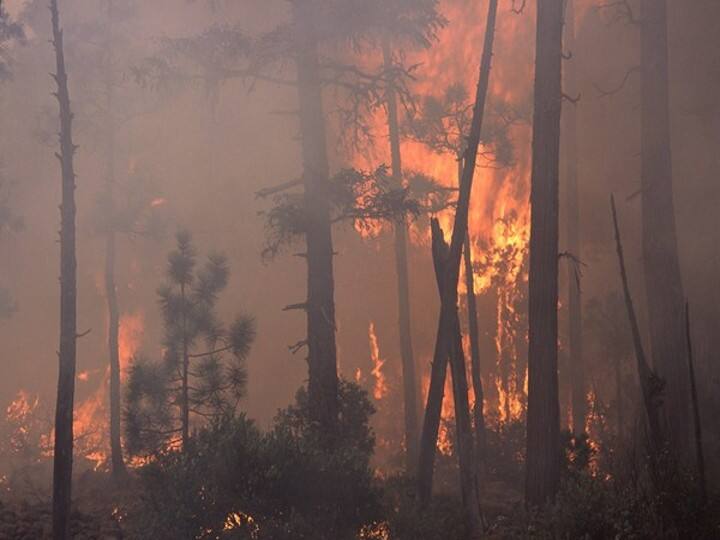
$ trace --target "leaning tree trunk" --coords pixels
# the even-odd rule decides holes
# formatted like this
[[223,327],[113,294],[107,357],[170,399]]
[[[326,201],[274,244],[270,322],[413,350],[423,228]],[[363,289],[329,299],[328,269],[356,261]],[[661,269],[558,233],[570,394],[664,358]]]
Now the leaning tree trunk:
[[[418,430],[418,412],[417,383],[411,331],[411,318],[407,248],[407,225],[405,216],[401,216],[394,224],[394,240],[398,295],[398,315],[404,398],[404,413],[406,456],[406,472],[412,476],[417,466],[419,437]],[[388,123],[391,152],[392,176],[394,187],[399,190],[403,187],[397,100],[395,89],[391,83],[388,87],[387,100]],[[389,44],[385,40],[383,47],[384,66],[387,71],[393,68],[392,57]]]
[[650,463],[654,481],[658,480],[656,466],[659,453],[665,444],[665,438],[660,421],[660,408],[662,404],[661,394],[662,384],[648,363],[646,357],[629,286],[614,198],[611,195],[611,206],[617,253],[618,258],[624,298],[634,346],[638,375],[640,383],[647,423],[650,454]]
[[307,300],[304,306],[307,314],[307,337],[309,370],[308,389],[310,412],[312,418],[319,422],[325,432],[331,435],[335,430],[338,414],[338,381],[336,360],[333,251],[329,205],[329,168],[326,144],[325,122],[323,113],[320,71],[314,25],[307,1],[294,3],[294,15],[298,30],[297,79],[303,166],[303,172],[306,252],[307,270]]
[[54,77],[57,84],[56,96],[59,104],[60,130],[60,152],[57,156],[61,164],[62,184],[60,255],[60,334],[58,386],[55,419],[54,464],[53,473],[53,536],[55,540],[64,540],[70,538],[70,522],[73,452],[73,419],[76,361],[77,324],[76,319],[76,280],[75,177],[73,160],[76,149],[72,137],[72,115],[63,47],[63,34],[60,25],[57,0],[50,1],[53,37],[52,41],[56,59],[56,73]]
[[[421,439],[418,478],[418,494],[421,504],[426,504],[431,498],[433,469],[445,379],[447,357],[455,349],[452,338],[456,330],[458,296],[457,291],[462,253],[467,230],[469,206],[489,80],[497,7],[497,0],[490,0],[482,57],[471,126],[464,158],[464,167],[459,189],[459,195],[450,248],[444,263],[441,298],[441,311],[431,372],[431,377]],[[475,478],[474,466],[469,470],[460,471],[463,477]],[[466,511],[476,513],[479,520],[479,508],[471,509],[466,499]],[[468,462],[472,463],[474,459],[471,452]],[[472,528],[475,518],[469,520],[469,524]],[[462,434],[458,433],[459,442],[463,439]],[[456,410],[456,415],[463,413]]]
[[642,99],[641,114],[641,152],[642,248],[653,368],[666,382],[664,399],[668,442],[682,454],[686,451],[689,441],[689,389],[683,318],[684,298],[678,252],[673,195],[669,108],[666,0],[643,0],[641,34]]
[[558,313],[558,210],[560,127],[562,89],[561,82],[563,0],[546,0],[537,3],[537,23],[533,133],[532,151],[530,260],[529,279],[529,329],[527,442],[525,501],[528,506],[541,506],[553,500],[559,486],[560,460],[558,382],[557,365]]
[[108,4],[108,23],[110,27],[108,38],[106,84],[107,130],[107,171],[106,186],[107,220],[105,264],[105,287],[108,316],[108,348],[110,371],[110,438],[112,475],[117,481],[127,474],[122,452],[121,437],[121,404],[119,342],[119,313],[115,275],[116,244],[114,192],[115,176],[115,135],[114,98],[115,84],[113,68],[113,44],[112,40],[113,2],[110,0]]
[[[569,350],[572,412],[572,429],[575,436],[584,432],[587,407],[585,374],[583,354],[581,278],[579,263],[581,253],[580,236],[580,223],[577,154],[577,116],[575,103],[566,102],[562,112],[564,141],[564,174],[567,192],[566,199],[566,216],[568,283]],[[574,19],[574,0],[567,0],[565,15],[565,48],[570,54],[574,53],[575,38]],[[575,62],[572,58],[564,72],[565,93],[571,96],[577,95],[577,83]]]

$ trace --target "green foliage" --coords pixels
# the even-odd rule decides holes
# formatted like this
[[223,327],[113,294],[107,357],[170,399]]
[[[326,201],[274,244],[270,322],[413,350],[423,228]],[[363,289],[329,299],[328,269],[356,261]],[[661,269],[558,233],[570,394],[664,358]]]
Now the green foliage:
[[301,389],[294,405],[280,412],[268,432],[264,433],[243,416],[221,418],[194,434],[184,452],[166,451],[140,470],[141,498],[128,514],[127,527],[130,538],[222,538],[267,540],[338,540],[355,538],[362,525],[379,519],[380,497],[368,462],[375,442],[369,427],[369,417],[373,409],[364,391],[354,384],[341,381],[339,390],[341,418],[338,432],[332,441],[321,435],[320,428],[309,419],[306,395]]
[[175,442],[183,426],[182,409],[187,402],[194,423],[218,419],[234,412],[245,391],[246,379],[245,361],[255,336],[255,326],[252,318],[240,315],[227,329],[216,315],[216,305],[229,280],[229,268],[225,256],[217,254],[210,255],[202,268],[198,268],[196,252],[188,232],[180,232],[177,236],[177,248],[168,255],[167,281],[158,291],[165,327],[164,354],[162,361],[153,363],[139,358],[131,368],[127,387],[126,410],[126,431],[128,448],[132,454],[150,455]]

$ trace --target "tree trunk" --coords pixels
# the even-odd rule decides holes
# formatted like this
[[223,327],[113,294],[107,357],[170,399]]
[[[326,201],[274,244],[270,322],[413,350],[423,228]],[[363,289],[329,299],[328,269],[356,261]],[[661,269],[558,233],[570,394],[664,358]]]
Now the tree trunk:
[[641,116],[641,149],[642,249],[653,367],[666,382],[664,399],[668,441],[681,454],[685,453],[689,442],[689,390],[683,316],[684,298],[678,254],[673,197],[668,86],[668,56],[666,0],[643,0],[641,34],[642,97]]
[[530,260],[529,279],[529,327],[527,445],[525,500],[528,506],[541,506],[553,500],[559,486],[560,445],[557,359],[558,317],[557,313],[558,293],[558,219],[559,157],[560,139],[562,32],[563,0],[545,0],[537,3],[537,23],[534,108],[532,152]]
[[[459,465],[461,494],[465,513],[465,519],[472,539],[479,537],[482,531],[474,446],[469,411],[467,379],[459,320],[456,307],[455,316],[451,322],[452,326],[451,332],[445,327],[440,328],[441,335],[437,341],[444,344],[447,350],[452,374],[453,392],[456,427],[456,440]],[[443,293],[449,249],[444,239],[443,233],[437,220],[432,219],[432,231],[433,257],[439,291]]]
[[[105,287],[108,316],[108,347],[110,371],[110,437],[112,474],[116,481],[126,476],[127,472],[123,458],[121,440],[121,401],[119,343],[119,312],[115,278],[116,243],[114,194],[115,174],[115,137],[114,96],[115,84],[113,68],[113,54],[112,31],[110,29],[108,39],[108,51],[106,79],[107,113],[107,173],[106,186],[108,227],[106,233]],[[113,1],[109,0],[108,5],[108,23],[112,28],[113,20]]]
[[189,349],[188,338],[187,317],[188,303],[186,296],[185,283],[181,284],[181,293],[183,310],[182,319],[182,345],[181,388],[181,401],[180,405],[181,409],[181,440],[183,452],[187,448],[189,437],[190,405],[189,400]]
[[[568,280],[569,352],[573,433],[577,436],[584,431],[587,412],[587,400],[583,352],[581,278],[579,263],[581,256],[580,224],[577,153],[577,116],[576,111],[577,103],[565,102],[562,113],[564,141],[564,173],[567,191],[566,200],[566,218],[567,250],[570,255],[567,259]],[[565,14],[565,30],[564,43],[566,52],[574,53],[575,40],[574,17],[574,0],[567,0]],[[576,97],[577,89],[575,62],[572,58],[567,64],[568,68],[564,72],[565,93]]]
[[694,433],[696,457],[696,464],[698,472],[698,484],[703,503],[707,502],[707,488],[705,472],[705,462],[703,448],[702,426],[701,422],[694,369],[689,304],[686,302],[686,327],[688,367],[694,423]]
[[473,407],[476,466],[479,486],[484,476],[485,462],[485,427],[483,405],[484,397],[481,376],[477,306],[477,301],[474,288],[474,274],[469,230],[465,239],[464,255],[467,297],[468,322],[471,354],[471,375],[475,400]]
[[[472,187],[489,80],[497,5],[497,0],[490,0],[481,64],[471,127],[464,159],[463,173],[459,188],[459,196],[449,252],[444,262],[441,298],[441,308],[431,375],[430,387],[425,415],[420,452],[418,479],[419,498],[422,504],[428,502],[431,495],[434,460],[440,411],[442,400],[445,370],[444,364],[453,347],[452,338],[456,329],[457,313],[457,290],[463,246],[466,238],[470,197]],[[463,475],[474,477],[474,466],[471,471],[463,471]],[[456,416],[464,412],[456,410]]]
[[611,196],[611,205],[617,252],[625,302],[634,345],[638,373],[648,427],[651,463],[653,469],[658,455],[664,444],[665,439],[660,422],[659,409],[661,405],[661,383],[647,362],[644,350],[634,307],[629,287],[623,251],[614,198]]
[[74,154],[76,150],[72,137],[72,115],[63,48],[63,34],[60,25],[57,0],[51,0],[50,5],[56,65],[55,80],[57,84],[57,98],[59,106],[60,130],[60,152],[57,156],[61,164],[62,178],[61,226],[60,241],[60,295],[61,299],[60,320],[59,370],[55,422],[54,460],[53,477],[53,535],[56,540],[70,539],[70,522],[73,452],[73,419],[76,361],[77,322],[76,317],[76,268],[75,191]]
[[309,1],[305,0],[293,3],[293,10],[298,32],[297,69],[297,79],[303,166],[306,254],[308,273],[308,284],[306,308],[309,375],[308,384],[308,393],[311,416],[320,423],[326,433],[331,434],[335,431],[338,413],[338,381],[336,360],[333,251],[329,205],[329,173],[319,65],[314,25]]
[[[404,414],[406,457],[406,473],[412,477],[417,466],[419,437],[418,432],[418,408],[416,371],[412,344],[410,299],[407,252],[407,229],[406,218],[403,216],[394,223],[394,241],[398,297],[398,314],[404,397]],[[391,83],[387,92],[387,107],[393,183],[396,189],[402,189],[402,169],[396,92]],[[386,39],[383,45],[384,66],[387,71],[392,68],[392,58],[389,44]]]

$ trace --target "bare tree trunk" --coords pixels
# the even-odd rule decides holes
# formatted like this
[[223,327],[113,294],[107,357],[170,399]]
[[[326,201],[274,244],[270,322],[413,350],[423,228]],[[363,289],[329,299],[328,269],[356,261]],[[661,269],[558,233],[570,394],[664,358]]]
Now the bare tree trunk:
[[[406,456],[406,473],[413,475],[417,466],[419,437],[418,430],[418,407],[416,369],[412,344],[410,299],[407,251],[407,229],[406,218],[403,216],[394,223],[394,240],[398,295],[398,317],[404,396],[404,413]],[[402,189],[402,169],[396,92],[391,84],[387,92],[387,106],[393,182],[395,188]],[[392,67],[392,58],[389,44],[386,39],[383,45],[384,66],[387,71]]]
[[119,341],[119,312],[115,278],[116,238],[114,219],[115,214],[114,195],[115,173],[115,135],[114,98],[115,82],[114,78],[112,30],[113,18],[113,0],[108,1],[108,24],[110,28],[108,37],[106,82],[107,132],[107,173],[106,186],[108,227],[106,233],[105,274],[105,287],[108,316],[108,348],[110,368],[110,431],[112,476],[117,480],[126,476],[127,472],[123,458],[121,440],[121,403]]
[[560,445],[557,359],[558,317],[557,313],[558,293],[558,220],[559,156],[560,142],[562,34],[563,0],[546,0],[537,4],[537,23],[534,112],[532,153],[531,204],[532,209],[530,243],[529,294],[529,331],[527,441],[525,501],[528,506],[541,506],[553,500],[559,486]]
[[469,202],[476,163],[485,104],[488,89],[497,9],[497,0],[490,0],[482,57],[471,126],[471,131],[468,138],[463,171],[460,186],[458,203],[450,248],[447,258],[442,286],[440,317],[431,372],[431,378],[422,430],[418,474],[418,494],[421,504],[426,504],[431,499],[433,471],[446,371],[447,357],[450,345],[448,341],[454,330],[454,318],[457,318],[457,288],[462,251],[467,230]]
[[333,252],[328,194],[329,173],[319,65],[314,25],[307,0],[293,3],[294,16],[298,28],[297,77],[302,147],[306,246],[307,250],[308,286],[306,306],[309,375],[308,386],[310,413],[329,435],[335,431],[338,413],[338,381],[336,360]]
[[[584,361],[583,356],[581,279],[579,264],[581,254],[577,154],[577,116],[576,111],[577,103],[565,102],[562,112],[565,156],[564,160],[564,174],[567,188],[566,211],[567,249],[570,255],[567,259],[568,265],[568,286],[569,352],[573,433],[578,436],[584,431],[587,412],[587,402]],[[573,54],[575,43],[574,14],[574,0],[567,0],[565,14],[565,32],[564,41],[566,51]],[[564,73],[565,93],[574,97],[577,93],[575,61],[571,59]]]
[[[453,392],[456,426],[456,437],[460,476],[460,486],[465,515],[471,538],[481,537],[482,527],[472,431],[469,411],[467,378],[457,306],[452,324],[452,331],[448,334],[448,328],[441,326],[442,337],[438,336],[438,342],[444,343],[447,348],[452,374]],[[448,261],[449,248],[444,239],[443,233],[437,220],[432,219],[432,228],[433,258],[440,295],[444,290],[444,279],[446,279],[446,265]]]
[[653,366],[666,383],[665,395],[668,441],[681,455],[686,452],[689,442],[689,390],[683,316],[684,297],[678,253],[673,196],[668,87],[668,54],[666,0],[643,0],[641,34],[642,95],[641,118],[641,161],[642,237],[644,271]]
[[475,400],[473,407],[475,442],[475,461],[479,485],[484,477],[485,461],[485,424],[483,406],[484,394],[482,385],[480,359],[477,302],[474,287],[474,275],[470,235],[468,230],[465,240],[464,254],[467,297],[468,322],[471,354],[471,375]]
[[702,426],[701,422],[694,369],[694,364],[691,331],[689,303],[686,303],[686,329],[688,360],[688,367],[694,423],[694,432],[696,456],[696,463],[698,471],[698,483],[703,503],[707,502],[707,488],[705,472],[705,464],[703,448]]
[[616,245],[625,302],[635,350],[636,361],[648,426],[651,460],[651,466],[654,467],[659,452],[664,444],[664,435],[662,431],[659,415],[661,384],[657,377],[653,372],[646,359],[635,311],[629,287],[614,198],[611,196],[611,207],[615,233]]
[[53,535],[55,540],[70,539],[70,518],[73,458],[73,420],[76,360],[77,323],[76,318],[76,274],[75,177],[73,160],[76,149],[72,137],[72,114],[68,88],[63,45],[63,34],[60,25],[57,0],[50,0],[53,37],[52,42],[55,51],[57,94],[60,122],[60,152],[57,156],[61,164],[62,178],[61,226],[60,241],[60,286],[61,287],[59,369],[55,422],[53,485]]
[[189,439],[190,406],[189,399],[189,351],[187,321],[187,303],[185,286],[184,282],[181,286],[181,293],[183,310],[182,319],[182,355],[181,378],[181,434],[182,450],[186,451]]

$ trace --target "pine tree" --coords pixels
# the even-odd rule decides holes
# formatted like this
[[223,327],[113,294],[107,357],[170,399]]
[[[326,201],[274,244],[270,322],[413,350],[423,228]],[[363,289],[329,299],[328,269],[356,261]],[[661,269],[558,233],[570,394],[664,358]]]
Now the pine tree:
[[165,327],[164,354],[161,362],[136,361],[131,368],[127,389],[125,420],[128,448],[132,454],[151,454],[170,446],[186,447],[194,423],[213,420],[234,413],[244,394],[247,380],[245,362],[255,335],[255,323],[249,316],[238,316],[229,328],[225,328],[216,313],[216,305],[228,282],[229,270],[225,257],[218,254],[210,255],[203,268],[197,268],[197,255],[188,232],[177,233],[177,248],[168,255],[167,282],[159,288],[158,294]]

